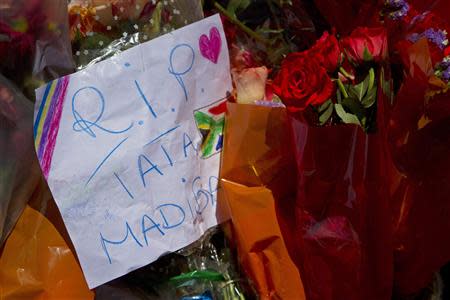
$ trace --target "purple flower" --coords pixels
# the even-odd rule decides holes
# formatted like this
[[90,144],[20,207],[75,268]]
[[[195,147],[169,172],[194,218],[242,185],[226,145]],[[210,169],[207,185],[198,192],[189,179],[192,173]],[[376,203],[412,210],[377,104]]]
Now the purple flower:
[[443,74],[441,75],[443,80],[448,82],[449,80],[450,82],[450,69],[447,69],[441,73]]
[[440,66],[442,69],[446,69],[450,67],[450,57],[448,56],[444,58],[440,65]]
[[408,40],[414,43],[418,41],[420,39],[425,37],[426,38],[437,46],[442,50],[447,46],[449,42],[447,38],[447,33],[445,30],[437,29],[430,28],[420,34],[416,33],[411,34],[408,36]]
[[450,81],[450,56],[446,56],[440,63],[435,66],[435,75],[445,81],[448,82]]
[[390,8],[394,8],[399,9],[405,6],[406,5],[407,7],[408,3],[404,0],[386,0],[384,5]]
[[410,8],[409,4],[404,0],[386,0],[385,3],[385,9],[386,13],[391,19],[396,20],[400,19],[407,15]]
[[424,33],[425,37],[436,45],[443,50],[448,44],[447,33],[445,30],[439,30],[441,29],[436,30],[432,29],[427,29]]

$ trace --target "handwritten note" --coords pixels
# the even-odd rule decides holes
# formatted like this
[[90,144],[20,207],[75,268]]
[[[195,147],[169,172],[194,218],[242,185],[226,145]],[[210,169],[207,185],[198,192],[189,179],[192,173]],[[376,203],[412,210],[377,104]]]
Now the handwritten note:
[[34,132],[36,150],[41,166],[73,242],[89,287],[93,288],[154,261],[166,253],[175,251],[199,239],[206,230],[218,223],[215,212],[225,107],[225,97],[232,87],[229,72],[229,59],[225,37],[219,16],[215,15],[131,49],[79,72],[52,82],[37,90]]

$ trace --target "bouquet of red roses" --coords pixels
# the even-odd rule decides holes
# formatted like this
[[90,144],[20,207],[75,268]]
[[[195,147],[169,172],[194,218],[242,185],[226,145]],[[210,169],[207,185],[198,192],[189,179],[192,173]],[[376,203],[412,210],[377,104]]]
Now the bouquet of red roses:
[[367,132],[376,131],[377,92],[378,83],[386,84],[383,78],[385,72],[381,63],[387,59],[387,41],[384,29],[380,28],[358,28],[349,37],[342,39],[339,43],[335,36],[325,33],[312,48],[306,51],[289,54],[282,63],[280,71],[274,81],[273,86],[274,92],[279,96],[290,112],[300,119],[306,120],[313,125],[327,125],[343,123],[360,125]]
[[274,90],[289,110],[298,177],[295,209],[296,219],[296,249],[301,258],[299,264],[307,298],[320,300],[343,299],[351,300],[368,299],[390,299],[392,288],[392,248],[391,229],[387,183],[384,175],[386,163],[384,107],[390,94],[390,83],[384,63],[387,56],[387,36],[383,29],[358,28],[348,37],[339,40],[332,34],[325,33],[310,50],[287,55],[274,82]]

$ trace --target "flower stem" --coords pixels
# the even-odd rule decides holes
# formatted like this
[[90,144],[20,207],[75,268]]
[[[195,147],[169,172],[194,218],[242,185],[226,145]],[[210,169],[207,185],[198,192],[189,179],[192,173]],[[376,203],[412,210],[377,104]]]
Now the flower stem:
[[270,41],[255,32],[240,21],[234,16],[228,12],[225,8],[215,1],[214,0],[214,5],[219,11],[221,13],[226,17],[233,23],[242,29],[243,31],[256,40],[265,44],[269,44]]
[[341,66],[339,69],[340,72],[347,78],[351,80],[354,80],[354,76],[353,76],[350,74]]
[[342,93],[344,97],[344,98],[348,98],[348,94],[341,80],[339,79],[337,79],[337,82],[338,86]]

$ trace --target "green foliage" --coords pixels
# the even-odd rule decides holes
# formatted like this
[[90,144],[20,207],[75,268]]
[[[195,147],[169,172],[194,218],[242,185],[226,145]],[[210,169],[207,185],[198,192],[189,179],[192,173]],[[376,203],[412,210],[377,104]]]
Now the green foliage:
[[341,104],[336,104],[335,107],[336,112],[343,122],[347,124],[354,124],[361,125],[358,118],[354,115],[350,113],[347,113]]
[[327,101],[319,107],[319,113],[321,114],[319,118],[320,125],[324,125],[330,118],[331,117],[334,110],[334,105],[332,101],[330,100]]
[[343,123],[350,124],[356,124],[362,126],[365,131],[369,131],[375,127],[373,115],[376,111],[377,88],[374,69],[370,69],[365,79],[359,83],[354,85],[348,84],[344,85],[340,80],[337,80],[338,88],[336,92],[336,97],[337,103],[334,104],[331,100],[329,100],[317,108],[319,115],[319,122],[321,126],[328,122],[335,112],[337,116]]
[[236,17],[236,13],[244,10],[251,4],[251,0],[230,0],[228,3],[226,10],[233,16]]

